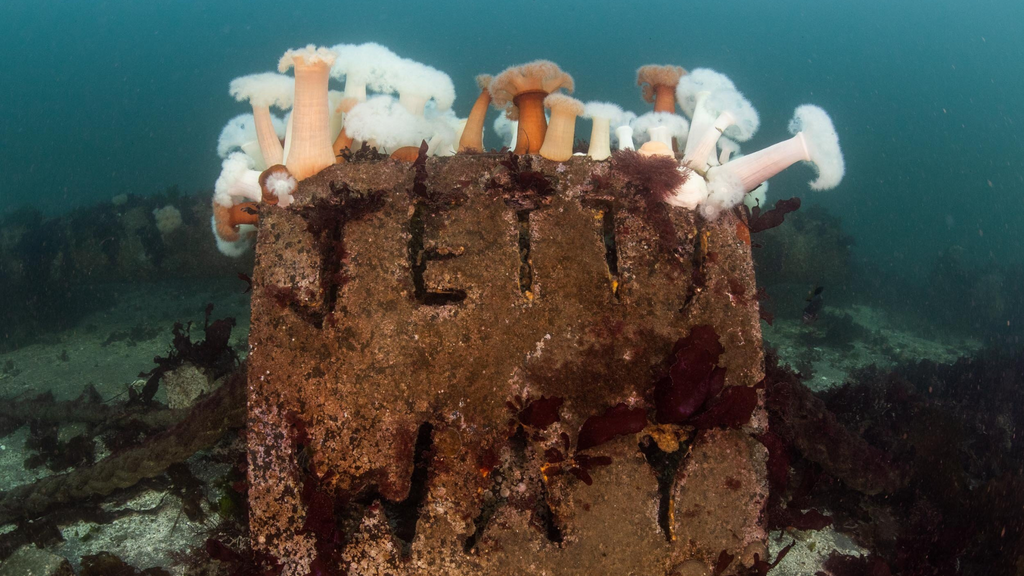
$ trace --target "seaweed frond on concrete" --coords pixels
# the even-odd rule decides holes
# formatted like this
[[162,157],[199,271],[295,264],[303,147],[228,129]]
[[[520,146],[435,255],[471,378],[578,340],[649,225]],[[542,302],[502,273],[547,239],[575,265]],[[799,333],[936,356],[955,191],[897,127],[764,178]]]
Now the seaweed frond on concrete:
[[556,192],[557,183],[554,178],[532,168],[533,159],[529,156],[521,156],[509,152],[506,158],[499,162],[503,170],[499,171],[488,181],[487,189],[502,199],[508,205],[518,211],[528,211],[537,209],[550,203],[552,197]]
[[618,173],[636,188],[636,192],[662,203],[673,191],[681,186],[686,182],[689,172],[681,171],[677,162],[672,157],[656,155],[646,156],[632,150],[621,150],[613,153],[611,157],[611,164],[612,170]]
[[360,148],[354,151],[348,148],[342,150],[338,155],[342,161],[347,163],[374,162],[380,161],[388,158],[388,155],[379,152],[376,147],[371,147],[364,141]]

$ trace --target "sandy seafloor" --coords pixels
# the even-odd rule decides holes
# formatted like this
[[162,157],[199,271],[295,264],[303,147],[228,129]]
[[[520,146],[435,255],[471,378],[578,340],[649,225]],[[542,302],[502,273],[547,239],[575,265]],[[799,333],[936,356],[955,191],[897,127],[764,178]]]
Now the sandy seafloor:
[[[193,339],[202,339],[203,312],[207,303],[214,303],[213,319],[231,316],[237,320],[230,344],[244,357],[249,323],[249,298],[240,279],[215,281],[108,286],[116,295],[117,306],[87,316],[73,330],[42,336],[38,342],[13,351],[0,352],[0,398],[28,398],[43,392],[52,392],[58,400],[74,400],[90,383],[106,401],[123,399],[128,386],[139,383],[139,373],[153,369],[153,357],[168,354],[174,321],[193,322]],[[841,384],[853,370],[873,364],[883,367],[924,359],[948,363],[979,348],[981,343],[970,339],[911,332],[893,325],[884,313],[866,306],[828,309],[827,315],[849,315],[859,327],[860,338],[849,341],[841,348],[807,344],[809,332],[822,328],[805,325],[797,319],[776,319],[773,326],[763,325],[766,343],[777,350],[781,361],[812,375],[808,384],[817,391]],[[104,527],[81,522],[60,526],[65,542],[49,549],[54,553],[68,558],[76,568],[81,556],[109,550],[140,570],[158,565],[180,575],[184,569],[174,565],[172,553],[203,545],[208,527],[188,520],[181,511],[181,499],[158,490],[145,489],[122,499],[108,499],[107,508],[141,510]],[[856,555],[859,549],[848,538],[829,529],[818,532],[773,533],[771,545],[772,554],[794,540],[797,544],[773,575],[813,574],[833,549]],[[25,470],[27,425],[0,439],[0,491],[47,475],[47,469]],[[217,522],[216,506],[219,496],[216,480],[224,476],[228,467],[200,453],[187,462],[195,475],[207,484],[208,524]],[[69,438],[78,433],[72,424],[62,428],[61,438]],[[105,456],[101,443],[97,443],[97,458]],[[0,528],[1,534],[14,528],[10,524]]]
[[[203,338],[204,311],[208,303],[215,304],[211,318],[235,317],[237,323],[229,343],[242,357],[246,351],[249,322],[249,297],[241,280],[228,279],[214,281],[107,286],[116,296],[117,305],[85,317],[73,330],[41,336],[40,342],[0,354],[0,397],[30,398],[42,392],[52,392],[57,400],[73,400],[89,385],[93,385],[104,400],[124,400],[128,386],[142,384],[138,374],[154,368],[153,357],[168,355],[172,340],[172,327],[176,321],[192,322],[191,335],[195,342]],[[82,522],[61,526],[64,543],[49,549],[78,567],[80,557],[108,550],[140,570],[155,566],[167,567],[174,575],[182,572],[172,566],[172,553],[204,544],[207,526],[192,522],[182,513],[181,499],[161,491],[144,490],[105,508],[117,510],[128,508],[144,512],[122,518],[104,527]],[[0,439],[0,491],[50,474],[45,467],[27,471],[23,465],[28,425]],[[202,452],[188,461],[194,475],[207,485],[208,523],[217,523],[216,504],[220,498],[215,481],[228,473],[228,466],[214,463]],[[80,433],[73,424],[61,428],[62,440]],[[102,445],[97,441],[97,459],[107,455]],[[11,525],[0,527],[0,533],[13,529]]]
[[[829,307],[822,314],[822,318],[813,324],[807,326],[799,319],[776,319],[770,327],[762,322],[763,336],[765,345],[776,350],[780,361],[806,376],[805,384],[817,392],[843,384],[858,369],[873,365],[885,369],[901,364],[927,360],[939,363],[952,363],[959,357],[969,355],[981,349],[983,343],[976,339],[943,331],[906,328],[882,310],[857,304],[844,307]],[[829,321],[839,317],[846,317],[853,322],[851,331],[859,335],[838,346],[830,346],[823,335],[828,331]]]

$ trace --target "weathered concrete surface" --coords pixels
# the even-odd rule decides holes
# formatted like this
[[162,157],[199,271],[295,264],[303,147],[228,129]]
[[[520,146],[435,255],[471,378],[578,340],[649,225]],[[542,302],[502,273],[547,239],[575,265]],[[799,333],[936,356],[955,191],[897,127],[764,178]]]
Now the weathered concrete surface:
[[[520,210],[538,203],[510,192],[516,181],[497,155],[481,155],[429,160],[426,198],[413,194],[414,168],[391,160],[342,164],[303,182],[293,207],[263,209],[254,280],[249,387],[249,480],[253,545],[282,559],[290,574],[306,574],[313,559],[344,566],[352,574],[666,574],[688,558],[711,563],[723,549],[736,554],[751,542],[766,538],[759,518],[765,493],[765,451],[750,435],[763,417],[741,430],[713,430],[697,435],[669,490],[676,511],[670,527],[659,525],[659,509],[665,509],[656,472],[638,449],[643,434],[622,436],[580,454],[574,448],[582,422],[619,403],[651,409],[649,395],[676,341],[697,324],[714,325],[723,345],[727,385],[751,386],[762,378],[761,339],[749,247],[736,235],[742,224],[730,213],[710,225],[688,211],[643,202],[634,187],[602,165],[578,157],[563,165],[536,159],[534,167],[552,178],[555,193],[527,216]],[[548,426],[521,425],[519,409],[541,397],[562,399],[558,421]],[[560,469],[588,469],[592,486],[570,473],[554,474],[551,463],[563,457]],[[610,457],[611,464],[586,466],[586,458]],[[317,490],[333,499],[332,508],[310,495]]]

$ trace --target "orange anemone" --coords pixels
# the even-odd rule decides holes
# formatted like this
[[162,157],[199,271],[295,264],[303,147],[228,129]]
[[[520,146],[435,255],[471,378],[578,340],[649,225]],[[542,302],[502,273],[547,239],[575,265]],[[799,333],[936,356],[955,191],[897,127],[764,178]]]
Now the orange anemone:
[[227,242],[237,242],[241,237],[239,230],[239,225],[258,225],[258,213],[257,204],[253,202],[240,203],[229,208],[215,202],[213,206],[216,233],[221,239]]
[[416,146],[405,146],[397,149],[391,153],[390,158],[404,162],[415,162],[418,158],[420,147]]
[[571,76],[560,69],[554,62],[540,60],[509,68],[494,78],[489,87],[493,105],[504,110],[511,102],[519,111],[519,120],[516,144],[514,154],[537,154],[543,144],[547,128],[543,102],[550,93],[563,89],[570,93],[574,90],[574,82]]
[[742,242],[748,246],[751,246],[751,240],[750,231],[748,225],[741,219],[737,219],[736,226],[736,230],[737,236]]
[[640,155],[648,157],[653,156],[664,156],[674,158],[675,155],[671,148],[663,142],[652,140],[643,144],[638,151]]
[[[350,149],[354,140],[347,132],[343,126],[332,146],[333,152],[336,158],[336,163],[342,163],[341,154],[343,150]],[[348,114],[355,105],[359,103],[358,99],[349,97],[342,99],[336,109],[336,113]]]
[[291,196],[297,188],[297,180],[292,176],[287,167],[281,164],[276,164],[266,169],[260,174],[259,181],[262,197],[262,202],[269,205],[277,205],[283,201],[282,207],[290,204]]
[[680,78],[687,73],[683,67],[668,65],[646,65],[639,68],[637,74],[637,85],[641,87],[643,97],[645,101],[654,103],[654,112],[661,112],[676,113],[676,100],[675,91]]
[[481,91],[469,115],[459,143],[458,152],[483,152],[483,133],[487,110],[491,102],[491,95],[488,89],[493,77],[485,74],[476,76],[477,83]]

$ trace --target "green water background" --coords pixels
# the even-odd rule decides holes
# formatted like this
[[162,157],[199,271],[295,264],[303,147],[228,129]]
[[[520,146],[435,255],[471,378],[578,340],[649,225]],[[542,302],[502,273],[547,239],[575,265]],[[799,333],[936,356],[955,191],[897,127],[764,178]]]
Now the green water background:
[[[247,109],[227,96],[227,82],[239,75],[273,69],[284,50],[309,43],[327,45],[373,41],[450,73],[457,87],[456,112],[465,117],[476,94],[473,76],[537,58],[550,58],[574,75],[580,99],[612,100],[641,113],[647,109],[635,85],[635,69],[645,63],[673,63],[689,68],[706,66],[728,74],[761,112],[762,130],[744,149],[750,151],[786,137],[786,124],[796,106],[809,101],[828,109],[840,133],[848,176],[837,190],[812,194],[804,184],[813,175],[805,168],[794,168],[772,181],[772,199],[797,195],[839,214],[856,243],[857,256],[897,270],[924,269],[940,250],[960,244],[976,262],[992,258],[1019,260],[1024,253],[1019,233],[1024,223],[1024,149],[1020,136],[1024,95],[1024,4],[1015,0],[920,0],[841,2],[811,0],[694,2],[520,1],[378,2],[106,0],[102,1],[4,0],[0,13],[0,52],[3,56],[0,95],[0,211],[30,205],[52,214],[105,200],[119,193],[151,194],[174,184],[189,192],[211,189],[220,167],[214,145],[225,121]],[[590,123],[579,121],[584,137]]]

